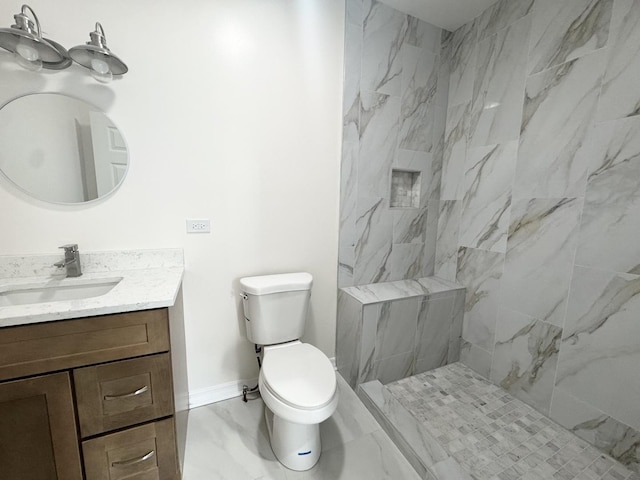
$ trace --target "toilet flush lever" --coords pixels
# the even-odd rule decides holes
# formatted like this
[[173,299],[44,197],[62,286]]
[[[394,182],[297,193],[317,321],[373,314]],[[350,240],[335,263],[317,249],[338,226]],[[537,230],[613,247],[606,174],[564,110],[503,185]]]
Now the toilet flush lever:
[[243,300],[248,300],[248,296],[243,292],[242,293],[241,291],[240,296]]

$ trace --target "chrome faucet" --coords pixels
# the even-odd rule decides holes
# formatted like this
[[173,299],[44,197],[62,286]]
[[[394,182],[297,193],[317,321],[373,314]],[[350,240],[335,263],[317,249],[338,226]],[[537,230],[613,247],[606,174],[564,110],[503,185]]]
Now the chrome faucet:
[[82,275],[82,272],[80,258],[80,254],[77,244],[70,244],[58,247],[64,249],[65,256],[63,261],[57,262],[53,265],[59,268],[66,268],[66,273],[67,277],[78,277]]

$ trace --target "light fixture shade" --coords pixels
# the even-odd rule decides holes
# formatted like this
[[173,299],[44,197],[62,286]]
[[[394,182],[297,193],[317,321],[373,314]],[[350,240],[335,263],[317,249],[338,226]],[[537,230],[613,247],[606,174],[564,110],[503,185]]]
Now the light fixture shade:
[[74,61],[86,68],[93,70],[97,62],[101,64],[106,64],[113,75],[122,75],[128,72],[128,68],[126,64],[110,51],[106,44],[106,39],[103,28],[100,23],[96,23],[96,30],[90,33],[91,41],[84,45],[74,47],[69,50],[69,54]]
[[[40,25],[39,21],[33,10],[27,5],[23,5],[21,13],[14,15],[16,24],[8,28],[0,28],[0,47],[13,53],[21,55],[21,47],[37,53],[37,57],[42,63],[44,68],[55,69],[62,69],[67,67],[71,64],[71,60],[66,49],[57,43],[42,37]],[[35,22],[26,15],[28,10],[34,18]]]

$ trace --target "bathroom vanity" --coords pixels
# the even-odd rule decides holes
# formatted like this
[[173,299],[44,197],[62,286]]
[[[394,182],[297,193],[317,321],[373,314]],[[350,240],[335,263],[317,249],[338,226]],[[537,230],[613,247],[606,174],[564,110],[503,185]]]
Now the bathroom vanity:
[[[106,294],[90,298],[11,306],[0,306],[0,462],[3,479],[117,480],[180,479],[177,440],[169,308],[174,304],[180,287],[182,268],[172,268],[118,272],[119,284]],[[23,278],[10,284],[14,292],[17,286],[34,285]],[[0,281],[0,298],[12,290]],[[82,282],[92,282],[90,273]],[[151,285],[144,289],[145,277]],[[52,280],[67,287],[63,280]]]

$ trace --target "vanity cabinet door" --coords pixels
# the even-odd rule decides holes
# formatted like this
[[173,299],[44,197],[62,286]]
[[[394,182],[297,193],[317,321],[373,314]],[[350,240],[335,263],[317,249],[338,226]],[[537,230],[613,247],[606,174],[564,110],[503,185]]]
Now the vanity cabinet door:
[[172,415],[174,410],[173,401],[171,359],[168,353],[149,356],[77,369],[73,372],[76,394],[81,435],[84,438],[108,431]]
[[20,380],[0,383],[0,477],[4,480],[82,480],[82,475],[76,425],[69,375],[67,372]]

